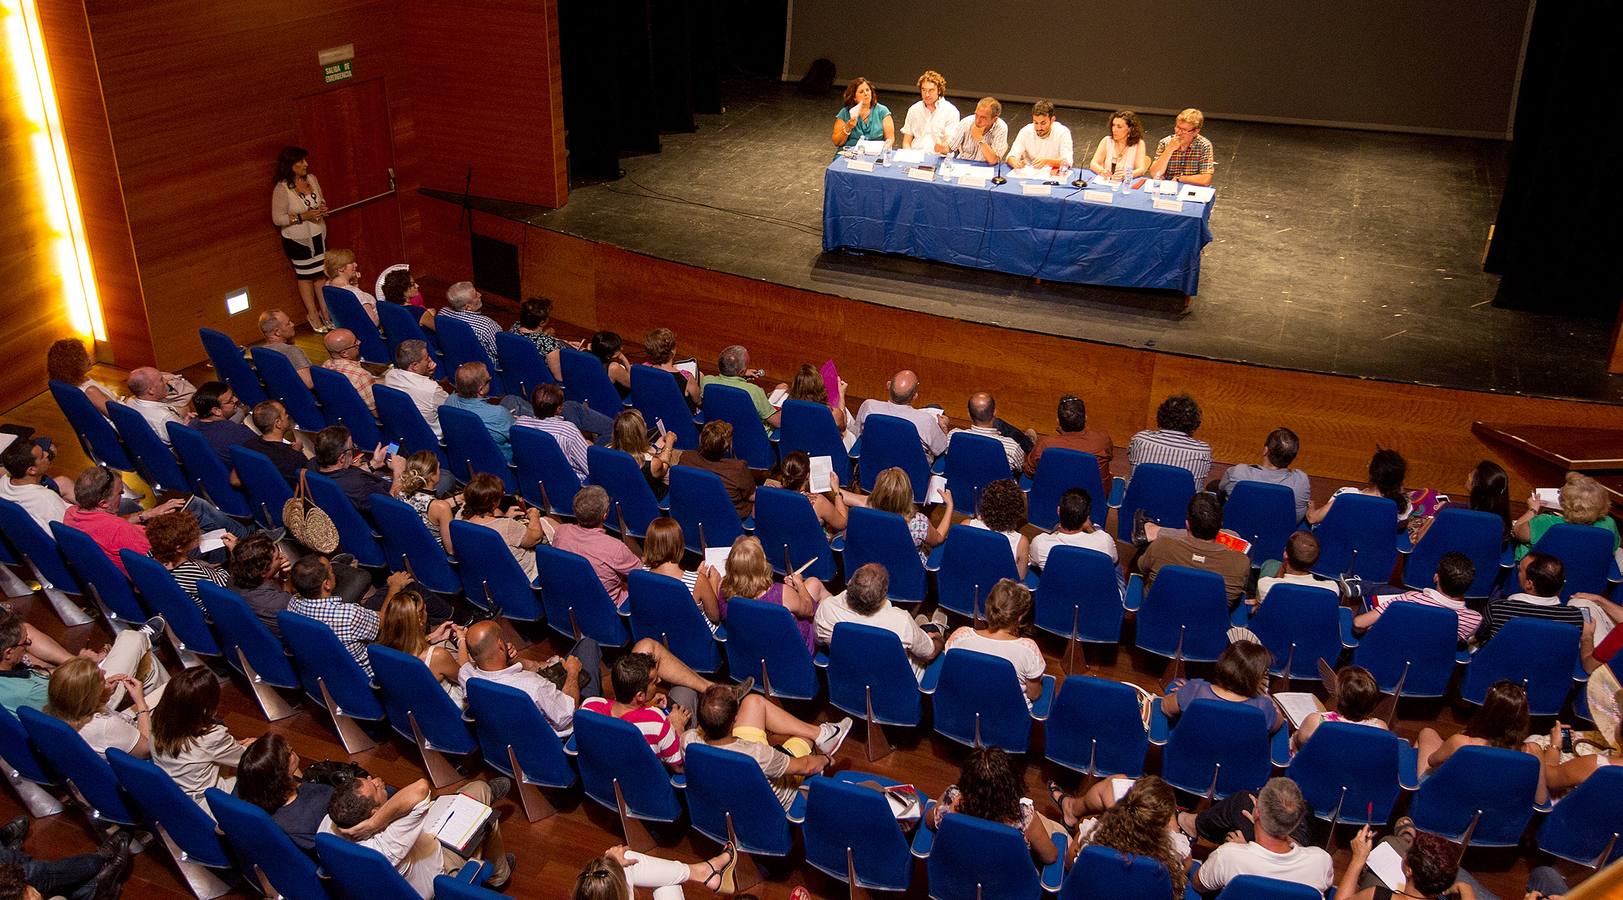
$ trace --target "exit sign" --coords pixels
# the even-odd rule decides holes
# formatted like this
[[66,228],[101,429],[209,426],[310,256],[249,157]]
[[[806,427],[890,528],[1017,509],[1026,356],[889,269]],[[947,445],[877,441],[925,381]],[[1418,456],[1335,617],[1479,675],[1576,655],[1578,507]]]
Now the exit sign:
[[323,66],[324,83],[331,83],[352,78],[352,60],[345,60],[338,63]]
[[332,83],[352,78],[352,64],[355,53],[353,43],[324,49],[318,52],[318,61],[322,68],[325,83]]

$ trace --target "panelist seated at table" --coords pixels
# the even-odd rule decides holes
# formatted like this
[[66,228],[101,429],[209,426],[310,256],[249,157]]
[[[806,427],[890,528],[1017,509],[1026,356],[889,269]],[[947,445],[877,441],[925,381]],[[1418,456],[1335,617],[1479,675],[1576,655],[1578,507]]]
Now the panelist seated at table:
[[950,132],[946,141],[935,148],[938,154],[951,154],[954,158],[994,164],[1002,160],[1008,148],[1007,124],[1001,119],[1001,103],[993,97],[985,97],[978,101],[973,115],[961,119]]
[[881,140],[891,145],[894,140],[894,124],[890,110],[882,104],[878,103],[872,83],[860,76],[852,80],[845,91],[843,101],[844,105],[835,117],[831,138],[837,152],[855,146],[859,140]]
[[1053,104],[1046,100],[1038,100],[1032,107],[1032,121],[1020,130],[1010,148],[1007,160],[1011,167],[1020,168],[1028,165],[1035,168],[1070,168],[1073,163],[1073,145],[1070,129],[1055,118]]
[[1135,113],[1127,109],[1111,114],[1108,134],[1100,140],[1088,169],[1111,180],[1120,181],[1141,176],[1148,170],[1151,160],[1144,141],[1143,127]]
[[910,107],[905,118],[902,133],[902,148],[907,149],[916,147],[933,152],[938,144],[945,144],[952,129],[959,121],[960,115],[955,105],[945,99],[946,81],[941,74],[933,70],[927,70],[917,79],[921,99]]
[[1215,170],[1215,156],[1212,143],[1200,133],[1204,116],[1199,109],[1189,108],[1180,112],[1175,121],[1174,133],[1162,139],[1157,145],[1155,158],[1148,169],[1151,178],[1166,179],[1194,185],[1211,185]]

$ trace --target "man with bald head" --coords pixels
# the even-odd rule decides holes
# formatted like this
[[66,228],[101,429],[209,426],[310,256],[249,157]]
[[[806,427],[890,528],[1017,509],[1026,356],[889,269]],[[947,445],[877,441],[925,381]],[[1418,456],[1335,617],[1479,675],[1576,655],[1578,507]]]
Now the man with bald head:
[[1000,429],[996,414],[995,398],[987,392],[978,392],[970,396],[967,407],[971,425],[968,429],[955,429],[953,433],[963,431],[988,437],[998,441],[1002,445],[1012,472],[1017,472],[1023,468],[1026,451],[1022,444]]
[[191,416],[181,417],[170,404],[168,387],[162,372],[152,367],[141,367],[132,371],[128,377],[127,384],[132,396],[126,405],[138,412],[149,424],[162,442],[167,445],[170,441],[166,426],[169,421],[190,424]]
[[326,334],[323,340],[324,346],[329,356],[323,367],[343,375],[355,389],[369,410],[375,414],[376,410],[372,389],[377,379],[360,361],[361,352],[358,339],[352,331],[342,328],[336,328]]
[[562,662],[564,676],[561,688],[539,673],[545,666],[538,661],[520,657],[516,648],[503,637],[500,625],[494,621],[482,621],[468,628],[463,637],[471,660],[460,667],[459,679],[464,691],[473,679],[485,679],[517,689],[528,695],[561,739],[572,735],[575,710],[582,700],[601,696],[601,654],[598,644],[590,638],[582,638]]
[[287,357],[306,386],[313,388],[313,382],[309,370],[311,363],[306,353],[292,343],[295,332],[293,324],[287,315],[279,309],[273,309],[261,314],[259,321],[259,327],[265,338],[262,346],[280,353]]
[[918,431],[922,446],[928,458],[932,460],[946,451],[948,442],[947,432],[948,420],[938,407],[916,408],[912,405],[917,395],[919,384],[918,376],[910,370],[901,370],[887,383],[888,399],[872,398],[864,402],[856,414],[859,426],[871,415],[876,414],[897,417],[912,423]]

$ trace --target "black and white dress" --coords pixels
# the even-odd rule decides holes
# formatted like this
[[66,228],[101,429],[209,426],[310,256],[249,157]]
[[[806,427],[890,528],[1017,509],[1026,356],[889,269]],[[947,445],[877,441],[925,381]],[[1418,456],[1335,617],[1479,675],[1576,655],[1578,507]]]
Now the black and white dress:
[[295,217],[319,208],[324,201],[324,195],[314,174],[305,176],[312,191],[304,195],[287,182],[279,182],[274,186],[271,200],[272,220],[281,230],[283,248],[299,280],[316,280],[324,277],[326,225],[322,221],[295,221]]

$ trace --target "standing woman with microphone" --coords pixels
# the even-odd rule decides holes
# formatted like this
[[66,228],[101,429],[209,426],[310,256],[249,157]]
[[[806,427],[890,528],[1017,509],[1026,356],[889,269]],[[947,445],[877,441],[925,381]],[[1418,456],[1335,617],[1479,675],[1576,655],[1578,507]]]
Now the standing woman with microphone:
[[307,313],[307,319],[316,332],[325,333],[332,329],[331,320],[321,300],[321,290],[326,282],[324,267],[327,229],[324,220],[328,210],[325,197],[315,176],[309,173],[308,151],[301,147],[287,146],[279,153],[271,201],[271,216],[274,224],[280,228],[284,250],[294,269],[300,296]]

